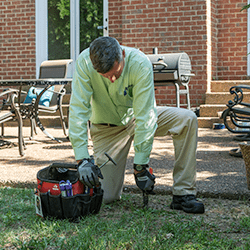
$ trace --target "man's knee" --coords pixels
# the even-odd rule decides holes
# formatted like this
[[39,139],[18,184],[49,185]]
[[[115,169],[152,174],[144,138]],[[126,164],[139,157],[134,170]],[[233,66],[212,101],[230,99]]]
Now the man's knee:
[[190,122],[190,123],[196,125],[194,126],[198,126],[198,122],[196,114],[192,111],[188,110],[185,112],[186,119],[187,117],[188,119]]
[[189,116],[191,120],[192,119],[197,120],[197,116],[196,115],[193,111],[185,109],[184,110],[184,116],[185,114],[188,118]]

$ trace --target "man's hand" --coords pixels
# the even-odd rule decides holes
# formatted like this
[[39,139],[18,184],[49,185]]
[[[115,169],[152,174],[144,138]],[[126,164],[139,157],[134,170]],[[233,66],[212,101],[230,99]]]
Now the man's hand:
[[92,160],[90,159],[84,159],[78,163],[78,175],[79,179],[84,185],[89,187],[91,188],[95,186],[99,186],[100,185],[99,178],[103,179],[103,177],[101,173],[101,171],[98,166],[94,165]]
[[156,194],[153,192],[155,181],[155,176],[152,174],[146,169],[144,169],[144,170],[136,174],[134,174],[136,183],[137,185],[142,191],[147,193],[148,194]]

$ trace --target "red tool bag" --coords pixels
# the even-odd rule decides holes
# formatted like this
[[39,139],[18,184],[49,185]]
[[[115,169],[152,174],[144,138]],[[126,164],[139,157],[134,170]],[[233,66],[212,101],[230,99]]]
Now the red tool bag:
[[[90,189],[86,187],[79,181],[75,164],[54,163],[49,166],[37,172],[37,189],[35,193],[35,198],[36,214],[44,218],[48,218],[67,219],[75,220],[81,217],[91,214],[95,214],[99,212],[101,207],[103,195],[103,191],[101,188],[101,186]],[[67,187],[65,194],[61,189],[60,184],[63,181],[67,182],[71,186]],[[67,168],[68,170],[62,173],[58,171],[58,168]]]

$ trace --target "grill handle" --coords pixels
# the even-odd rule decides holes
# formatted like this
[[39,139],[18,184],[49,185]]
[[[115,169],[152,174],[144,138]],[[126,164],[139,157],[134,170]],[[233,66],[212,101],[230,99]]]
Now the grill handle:
[[195,76],[195,74],[191,73],[187,74],[183,74],[180,76],[185,76],[190,77]]
[[165,63],[163,62],[158,61],[160,62],[154,62],[152,63],[154,67],[156,65],[164,66],[164,68],[163,69],[169,66]]

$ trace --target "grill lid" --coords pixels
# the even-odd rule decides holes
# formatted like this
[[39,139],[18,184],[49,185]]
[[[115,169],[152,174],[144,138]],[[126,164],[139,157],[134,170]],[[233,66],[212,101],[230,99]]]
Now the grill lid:
[[169,83],[173,83],[188,84],[191,76],[195,76],[195,75],[191,73],[191,62],[189,56],[188,56],[185,52],[181,53],[159,54],[147,55],[153,66],[154,78],[155,85],[165,85]]

